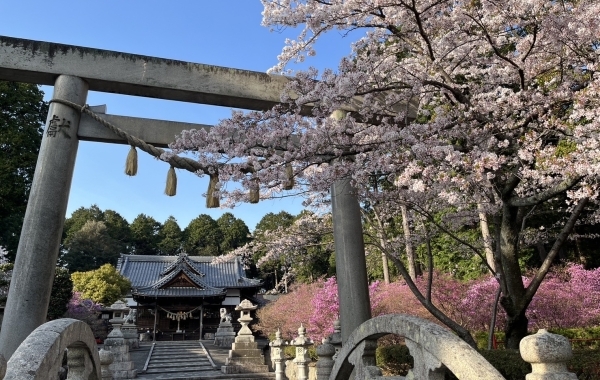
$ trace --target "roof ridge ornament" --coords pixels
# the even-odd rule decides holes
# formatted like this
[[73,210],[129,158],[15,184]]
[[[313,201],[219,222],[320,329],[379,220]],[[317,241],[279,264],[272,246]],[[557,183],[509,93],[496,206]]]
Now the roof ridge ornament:
[[205,276],[195,264],[194,262],[185,251],[181,250],[177,257],[175,261],[167,266],[160,274],[160,276],[165,276],[172,272],[172,271],[176,270],[180,271],[186,269],[192,272],[198,276],[203,277]]

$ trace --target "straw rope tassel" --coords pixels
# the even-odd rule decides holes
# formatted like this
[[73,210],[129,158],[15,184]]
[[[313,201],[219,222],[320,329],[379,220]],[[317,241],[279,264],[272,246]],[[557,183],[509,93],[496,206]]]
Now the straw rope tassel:
[[249,191],[249,202],[253,204],[255,204],[259,202],[260,198],[258,181],[255,179],[253,179]]
[[126,159],[126,161],[125,174],[129,176],[134,176],[137,174],[138,164],[137,150],[136,149],[132,144]]
[[293,189],[295,184],[294,177],[293,169],[292,165],[289,163],[285,165],[286,180],[284,183],[283,189],[286,190],[291,190]]
[[220,202],[219,198],[215,193],[219,179],[218,177],[218,173],[213,174],[209,174],[210,178],[206,198],[206,208],[217,208],[220,206]]
[[177,181],[176,173],[173,166],[171,166],[168,172],[167,177],[165,192],[165,194],[169,196],[173,196],[176,195]]

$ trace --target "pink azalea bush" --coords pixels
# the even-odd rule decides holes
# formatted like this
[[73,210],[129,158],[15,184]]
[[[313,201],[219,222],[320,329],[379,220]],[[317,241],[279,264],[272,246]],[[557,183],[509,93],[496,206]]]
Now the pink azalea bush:
[[[566,328],[592,326],[600,324],[600,269],[586,270],[580,265],[570,264],[563,268],[555,269],[542,284],[531,304],[527,314],[530,330],[542,328]],[[284,295],[258,312],[259,322],[256,326],[267,335],[273,335],[278,327],[287,339],[297,336],[297,330],[301,322],[306,327],[308,336],[317,342],[333,332],[333,323],[338,316],[339,310],[336,278],[332,277],[314,283],[297,285],[289,294]],[[451,318],[472,332],[489,330],[492,309],[498,284],[494,277],[487,277],[467,282],[458,281],[449,275],[435,272],[432,291],[433,303]],[[397,281],[387,285],[380,282],[375,282],[369,286],[373,316],[392,313],[398,313],[414,315],[436,322],[438,322],[417,300],[404,281]],[[499,330],[504,328],[507,316],[499,306],[495,328]],[[422,293],[426,294],[427,280],[424,276],[416,282]],[[527,285],[530,280],[524,277],[524,281]]]

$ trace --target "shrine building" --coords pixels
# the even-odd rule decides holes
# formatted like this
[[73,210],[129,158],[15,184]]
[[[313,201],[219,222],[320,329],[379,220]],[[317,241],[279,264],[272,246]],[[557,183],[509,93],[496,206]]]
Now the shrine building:
[[136,324],[140,332],[147,332],[149,336],[153,331],[156,340],[172,340],[211,339],[218,328],[221,308],[226,308],[233,316],[235,307],[244,299],[253,299],[262,285],[261,281],[247,278],[243,265],[237,257],[221,262],[213,262],[214,256],[189,256],[184,252],[177,256],[121,255],[117,267],[118,272],[131,281],[131,293],[128,297],[128,302],[135,311],[136,317]]

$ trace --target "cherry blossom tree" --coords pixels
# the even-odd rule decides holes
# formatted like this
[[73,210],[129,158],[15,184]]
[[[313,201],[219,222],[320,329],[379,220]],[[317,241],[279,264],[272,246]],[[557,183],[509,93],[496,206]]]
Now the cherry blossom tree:
[[[290,75],[289,64],[316,54],[315,42],[330,31],[357,37],[352,43],[352,54],[342,59],[337,69],[297,71],[278,107],[262,112],[237,112],[210,130],[185,131],[172,146],[173,154],[193,151],[210,176],[219,180],[214,193],[224,198],[227,204],[256,200],[257,191],[263,199],[292,188],[322,200],[333,181],[350,177],[363,198],[374,173],[395,185],[381,194],[381,202],[394,202],[412,196],[411,208],[418,211],[420,194],[452,205],[457,211],[468,210],[487,215],[495,236],[495,275],[502,291],[501,304],[507,316],[507,346],[514,349],[527,331],[528,320],[525,313],[552,262],[585,207],[594,209],[584,214],[591,221],[597,221],[597,188],[599,171],[600,81],[596,72],[600,30],[600,3],[592,0],[563,1],[521,0],[494,1],[406,0],[264,0],[263,24],[270,28],[301,27],[297,39],[287,41],[272,72]],[[561,196],[567,201],[556,205],[568,211],[568,217],[540,269],[527,285],[518,266],[520,233],[527,215],[536,207]]]

